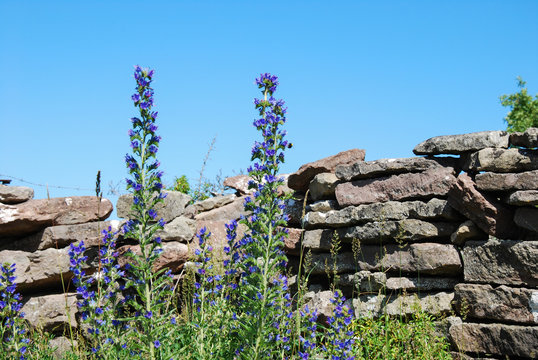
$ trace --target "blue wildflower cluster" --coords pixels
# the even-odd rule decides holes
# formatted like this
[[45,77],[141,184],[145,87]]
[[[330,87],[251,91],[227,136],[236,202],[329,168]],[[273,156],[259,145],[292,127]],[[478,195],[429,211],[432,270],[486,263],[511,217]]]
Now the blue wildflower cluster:
[[345,299],[340,290],[334,292],[334,297],[331,301],[334,307],[333,316],[329,317],[327,321],[329,326],[326,336],[326,343],[323,347],[323,353],[331,356],[330,360],[354,360],[355,358],[352,354],[352,346],[354,343],[354,335],[350,328],[353,318],[353,310],[346,305],[344,305]]
[[16,277],[14,275],[16,267],[15,264],[3,263],[0,267],[1,272],[0,277],[0,335],[1,344],[0,349],[4,358],[9,357],[19,359],[26,359],[29,340],[27,337],[27,331],[24,325],[24,313],[20,311],[22,307],[20,294],[15,292],[16,288],[15,281]]

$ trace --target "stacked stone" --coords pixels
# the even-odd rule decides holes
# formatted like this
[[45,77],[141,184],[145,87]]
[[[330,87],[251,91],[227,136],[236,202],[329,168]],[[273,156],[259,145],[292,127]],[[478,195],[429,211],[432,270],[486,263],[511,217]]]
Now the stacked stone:
[[78,327],[75,314],[76,310],[76,295],[69,283],[72,276],[69,270],[69,262],[68,247],[70,243],[83,240],[90,246],[99,244],[99,232],[106,227],[118,228],[119,221],[104,221],[110,214],[113,208],[110,200],[89,196],[54,198],[33,200],[34,192],[32,188],[0,185],[0,263],[15,263],[17,291],[23,294],[23,310],[26,319],[31,325],[53,333],[62,334],[67,326]]
[[464,265],[464,281],[455,287],[454,307],[459,315],[464,319],[463,323],[452,325],[449,331],[453,343],[459,351],[481,356],[488,354],[498,357],[538,358],[538,240],[538,196],[538,129],[532,128],[523,133],[485,132],[449,137],[438,137],[426,141],[415,148],[415,153],[430,155],[460,153],[464,172],[460,174],[449,195],[449,203],[488,235],[479,240],[460,241],[462,258]]

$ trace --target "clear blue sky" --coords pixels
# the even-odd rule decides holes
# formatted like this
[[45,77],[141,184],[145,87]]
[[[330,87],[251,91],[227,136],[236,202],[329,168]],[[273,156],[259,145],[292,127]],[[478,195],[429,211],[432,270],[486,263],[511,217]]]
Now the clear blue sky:
[[[499,103],[498,96],[517,91],[515,77],[521,75],[528,83],[530,94],[538,94],[538,1],[141,1],[0,1],[0,54],[2,110],[0,114],[0,173],[40,184],[50,184],[50,196],[91,195],[92,191],[62,190],[51,186],[94,188],[96,170],[102,170],[105,195],[110,181],[117,183],[127,175],[122,158],[130,150],[127,131],[136,112],[130,100],[134,87],[132,72],[135,64],[155,69],[155,109],[159,111],[159,133],[164,138],[158,155],[168,183],[182,173],[195,180],[212,137],[217,135],[216,146],[206,169],[210,179],[221,169],[224,176],[248,167],[251,144],[259,136],[251,125],[256,113],[251,100],[259,94],[253,80],[261,71],[279,75],[281,85],[276,95],[288,102],[288,139],[296,145],[289,152],[282,172],[293,172],[302,164],[352,148],[365,148],[367,159],[412,156],[413,146],[431,136],[506,128],[503,120],[506,110]],[[43,187],[35,187],[37,198],[47,197]]]

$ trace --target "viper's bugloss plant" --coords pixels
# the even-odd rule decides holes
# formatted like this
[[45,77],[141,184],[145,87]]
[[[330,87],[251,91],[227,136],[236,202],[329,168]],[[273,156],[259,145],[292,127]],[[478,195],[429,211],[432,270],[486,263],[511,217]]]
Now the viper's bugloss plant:
[[21,295],[15,291],[16,289],[14,272],[16,268],[15,264],[3,263],[0,267],[1,272],[0,277],[0,349],[3,359],[26,359],[29,341],[27,337],[27,331],[23,320],[24,314],[21,310],[22,306],[21,302]]

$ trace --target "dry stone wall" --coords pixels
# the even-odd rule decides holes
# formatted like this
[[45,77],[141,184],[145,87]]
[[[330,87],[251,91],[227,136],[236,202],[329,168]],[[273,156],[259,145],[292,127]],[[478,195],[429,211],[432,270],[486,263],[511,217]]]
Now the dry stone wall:
[[[287,208],[290,235],[285,244],[291,271],[297,272],[300,254],[309,254],[311,272],[306,299],[326,317],[331,311],[328,271],[334,267],[338,275],[338,287],[344,291],[357,316],[366,317],[410,315],[419,308],[433,315],[446,317],[438,328],[447,336],[459,358],[530,359],[538,357],[538,184],[538,129],[530,129],[523,133],[509,134],[501,130],[430,138],[415,147],[416,157],[365,161],[365,150],[353,149],[301,166],[298,171],[288,176],[280,191],[295,193]],[[26,318],[32,325],[60,335],[69,326],[77,327],[76,298],[70,279],[68,245],[84,239],[94,263],[88,266],[87,273],[95,272],[95,259],[101,231],[107,227],[118,229],[123,221],[106,221],[113,208],[108,200],[95,197],[76,197],[33,200],[33,189],[0,185],[0,261],[16,262],[18,290],[24,294]],[[196,249],[195,232],[205,226],[211,231],[213,246],[218,251],[225,243],[225,222],[244,216],[243,203],[248,193],[248,176],[241,175],[226,179],[224,185],[236,193],[214,197],[191,205],[188,195],[170,191],[158,213],[167,223],[161,234],[164,250],[156,268],[168,267],[178,276]],[[128,219],[132,197],[121,196],[117,204],[118,217]],[[138,251],[135,243],[119,238],[120,264],[128,261],[122,255],[128,250]],[[338,254],[330,255],[336,240],[340,243]],[[239,237],[246,229],[239,227]]]

